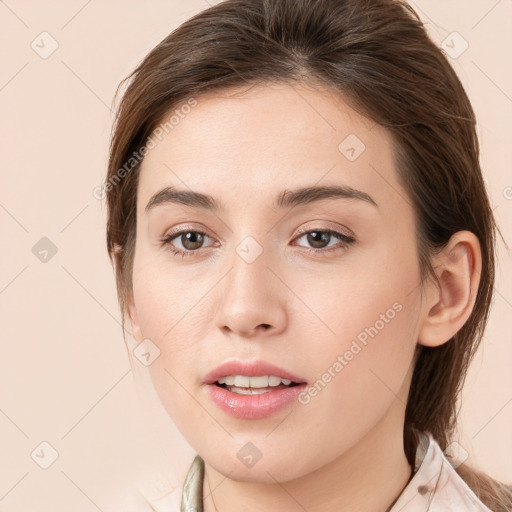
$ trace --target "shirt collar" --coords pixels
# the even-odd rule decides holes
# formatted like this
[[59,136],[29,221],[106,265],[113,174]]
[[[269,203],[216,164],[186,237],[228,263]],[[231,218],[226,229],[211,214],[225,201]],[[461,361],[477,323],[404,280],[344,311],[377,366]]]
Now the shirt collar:
[[457,512],[492,512],[477,497],[462,478],[458,474],[430,433],[426,432],[419,432],[419,442],[416,453],[415,466],[416,472],[389,512],[439,512],[449,510],[457,510]]

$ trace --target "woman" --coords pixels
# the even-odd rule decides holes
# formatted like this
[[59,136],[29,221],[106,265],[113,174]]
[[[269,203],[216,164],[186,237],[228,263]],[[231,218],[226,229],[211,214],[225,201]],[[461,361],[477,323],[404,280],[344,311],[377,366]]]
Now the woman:
[[121,311],[129,316],[132,334],[145,354],[158,354],[149,365],[153,385],[170,416],[198,455],[191,465],[181,496],[181,511],[282,510],[371,510],[412,512],[417,510],[504,511],[512,508],[512,490],[450,456],[456,421],[456,403],[468,367],[482,337],[493,292],[495,224],[480,170],[474,112],[459,80],[443,54],[428,37],[418,17],[405,2],[389,0],[226,0],[189,19],[154,48],[136,69],[121,102],[112,139],[106,190],[108,210],[107,245],[115,268]]

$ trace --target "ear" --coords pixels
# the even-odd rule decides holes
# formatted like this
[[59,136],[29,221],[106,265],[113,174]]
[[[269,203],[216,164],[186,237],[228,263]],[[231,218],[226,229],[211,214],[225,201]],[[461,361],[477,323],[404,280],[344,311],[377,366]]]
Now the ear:
[[[133,296],[131,293],[125,304],[126,309],[125,314],[127,314],[131,324],[131,328],[132,334],[135,340],[140,343],[144,339],[141,332],[139,324]],[[113,245],[112,254],[116,269],[122,267],[123,247],[117,243]]]
[[132,335],[139,344],[144,338],[139,325],[138,317],[134,301],[133,296],[130,296],[127,302],[127,312],[131,323]]
[[438,282],[430,279],[426,286],[426,300],[424,316],[418,339],[420,345],[432,347],[439,346],[450,340],[462,327],[469,317],[473,309],[479,285],[482,263],[480,245],[478,239],[471,231],[459,231],[452,236],[447,244],[440,253],[435,255],[433,263]]

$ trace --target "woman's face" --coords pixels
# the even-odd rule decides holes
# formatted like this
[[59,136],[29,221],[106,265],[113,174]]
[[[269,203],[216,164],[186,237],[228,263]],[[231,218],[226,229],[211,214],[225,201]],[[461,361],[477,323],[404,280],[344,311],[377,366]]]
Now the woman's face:
[[[273,84],[236,92],[209,93],[178,109],[167,128],[157,130],[141,168],[137,202],[137,227],[130,315],[136,340],[150,339],[161,353],[149,367],[152,380],[164,407],[192,447],[213,467],[234,479],[266,481],[295,479],[333,461],[369,436],[402,435],[403,418],[415,349],[424,309],[420,299],[420,278],[413,211],[409,198],[397,178],[390,135],[382,128],[357,114],[338,96],[327,90]],[[264,361],[278,367],[303,383],[297,390],[281,382],[279,389],[254,395],[246,388],[229,391],[204,380],[221,363],[235,360],[242,362]],[[340,187],[337,194],[296,191],[312,187]],[[154,196],[167,187],[190,195],[174,201],[171,194]],[[276,375],[281,371],[255,368],[252,376]],[[220,371],[225,376],[250,374],[246,368]],[[194,193],[212,196],[212,200],[194,198]],[[234,383],[243,386],[251,382],[240,378]],[[252,385],[273,384],[260,379]]]

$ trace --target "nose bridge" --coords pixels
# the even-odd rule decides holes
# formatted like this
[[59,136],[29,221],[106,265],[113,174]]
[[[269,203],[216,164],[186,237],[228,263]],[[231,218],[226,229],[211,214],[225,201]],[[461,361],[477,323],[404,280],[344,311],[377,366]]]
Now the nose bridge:
[[[267,278],[271,273],[267,267],[275,265],[274,259],[278,256],[273,235],[274,231],[269,230],[268,219],[259,211],[262,207],[254,204],[247,198],[244,208],[240,208],[243,213],[231,226],[232,230],[231,234],[232,244],[229,244],[231,251],[230,257],[231,279],[241,282],[247,280]],[[261,221],[255,221],[258,217]]]
[[284,308],[278,281],[269,269],[275,265],[274,261],[276,256],[272,250],[266,246],[270,243],[262,240],[262,235],[258,241],[254,235],[245,235],[238,244],[234,245],[229,260],[229,271],[226,276],[219,303],[219,308],[217,320],[219,328],[233,331],[246,336],[262,325],[267,329],[270,327],[278,330],[282,329],[285,315]]
[[271,251],[264,242],[259,242],[253,235],[249,235],[242,238],[241,242],[235,246],[231,258],[231,270],[228,276],[229,285],[227,292],[236,300],[246,300],[248,297],[253,305],[257,305],[258,301],[273,294],[270,289],[272,286],[270,282],[271,273],[267,267],[271,265],[272,256]]

